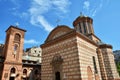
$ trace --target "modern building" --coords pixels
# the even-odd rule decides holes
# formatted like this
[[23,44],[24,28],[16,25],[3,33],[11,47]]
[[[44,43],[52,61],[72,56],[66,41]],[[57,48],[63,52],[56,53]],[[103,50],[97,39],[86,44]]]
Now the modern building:
[[42,54],[41,73],[41,80],[120,80],[116,67],[114,60],[114,56],[112,50],[112,46],[108,44],[102,43],[102,41],[94,34],[93,23],[93,19],[92,19],[89,17],[82,15],[80,16],[78,16],[73,23],[74,28],[70,28],[69,26],[63,25],[59,25],[54,29],[51,31],[44,43],[44,44],[41,45],[42,50]]
[[[28,52],[27,50],[25,53],[23,50],[24,38],[26,30],[19,28],[15,26],[10,26],[6,31],[6,38],[5,45],[0,45],[0,80],[41,80],[41,76],[40,78],[41,72],[40,74],[41,70],[41,63],[40,65],[41,57],[41,49],[36,47],[32,48],[29,48]],[[36,53],[34,53],[30,51],[29,50],[32,50],[30,49],[35,49],[36,51]]]
[[40,80],[41,78],[41,52],[42,52],[40,47],[33,47],[31,48],[27,48],[22,57],[23,69],[24,71],[25,69],[28,73],[27,76],[26,76],[22,76],[26,78],[27,77],[27,80]]
[[38,61],[36,62],[40,64],[41,62],[41,55],[42,51],[40,47],[34,46],[36,47],[28,48],[27,48],[23,55],[22,59],[25,60],[27,59],[28,60],[36,61]]

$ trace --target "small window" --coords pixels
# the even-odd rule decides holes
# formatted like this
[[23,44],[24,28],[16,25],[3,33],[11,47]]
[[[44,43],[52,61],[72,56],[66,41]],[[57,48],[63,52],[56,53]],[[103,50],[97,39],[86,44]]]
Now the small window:
[[15,36],[14,40],[16,41],[20,41],[20,35],[19,34],[15,34]]
[[40,57],[40,54],[38,54],[38,57]]
[[36,53],[36,49],[34,52]]
[[92,59],[93,57],[93,61],[94,69],[95,73],[98,73],[97,68],[95,57],[93,55]]
[[83,22],[84,34],[86,34],[87,33],[86,24],[87,23]]
[[16,44],[14,47],[14,51],[17,51],[18,46]]
[[81,24],[80,22],[79,25],[79,30],[82,34]]
[[15,56],[18,52],[18,45],[15,44],[14,47],[14,58]]
[[25,68],[23,71],[23,75],[27,75],[27,70]]
[[11,73],[15,73],[16,69],[15,71],[15,68],[12,68],[11,71]]

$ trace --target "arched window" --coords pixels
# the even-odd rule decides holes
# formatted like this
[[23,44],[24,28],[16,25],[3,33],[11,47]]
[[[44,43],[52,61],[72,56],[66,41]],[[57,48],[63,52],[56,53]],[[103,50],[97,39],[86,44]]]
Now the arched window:
[[10,72],[13,73],[17,72],[16,71],[15,68],[12,68]]
[[15,34],[15,36],[14,41],[15,41],[19,42],[21,37],[20,36],[19,34]]
[[16,70],[13,66],[13,68],[11,68],[10,72],[10,76],[9,80],[15,80],[16,74],[15,76]]
[[25,68],[23,71],[23,75],[27,75],[27,70]]

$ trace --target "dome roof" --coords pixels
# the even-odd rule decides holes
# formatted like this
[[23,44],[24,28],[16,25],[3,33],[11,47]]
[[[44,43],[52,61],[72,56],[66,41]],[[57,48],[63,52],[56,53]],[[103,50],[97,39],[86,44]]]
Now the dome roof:
[[81,15],[77,17],[73,23],[74,28],[79,22],[90,22],[92,25],[93,19],[87,16]]

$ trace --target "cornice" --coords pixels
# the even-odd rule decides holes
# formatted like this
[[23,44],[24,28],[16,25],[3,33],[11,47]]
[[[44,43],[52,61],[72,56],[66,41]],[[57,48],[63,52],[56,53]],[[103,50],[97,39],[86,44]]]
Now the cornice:
[[77,37],[81,38],[86,41],[98,47],[98,45],[93,41],[89,39],[89,38],[82,34],[78,32],[75,31],[77,30],[74,30],[66,34],[52,40],[41,45],[41,48],[47,47],[62,41],[68,39],[68,38]]
[[112,49],[113,48],[112,45],[106,44],[103,44],[99,45],[99,48],[111,48]]
[[11,28],[13,28],[24,31],[25,32],[27,31],[25,30],[20,28],[16,26],[16,27],[12,25],[10,26],[9,27],[5,32],[6,32]]

